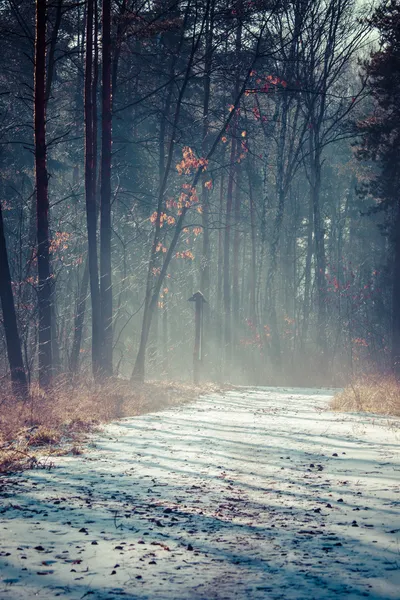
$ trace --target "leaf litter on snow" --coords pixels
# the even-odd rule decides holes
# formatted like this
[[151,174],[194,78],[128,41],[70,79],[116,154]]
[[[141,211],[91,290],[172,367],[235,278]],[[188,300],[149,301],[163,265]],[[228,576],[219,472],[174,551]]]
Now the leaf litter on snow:
[[399,440],[395,430],[369,415],[341,416],[328,410],[330,391],[256,388],[205,397],[196,403],[111,424],[95,437],[95,446],[87,456],[55,458],[53,470],[37,470],[8,477],[0,495],[0,533],[2,541],[0,556],[0,599],[20,600],[36,595],[44,600],[56,597],[69,598],[191,599],[253,598],[317,599],[344,598],[399,599],[400,569],[400,479]]

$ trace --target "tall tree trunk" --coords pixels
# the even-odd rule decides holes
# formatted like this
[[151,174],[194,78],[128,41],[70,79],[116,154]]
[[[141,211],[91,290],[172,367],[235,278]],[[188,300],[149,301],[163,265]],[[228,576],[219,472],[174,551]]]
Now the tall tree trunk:
[[274,229],[272,233],[272,239],[270,247],[270,262],[266,282],[266,312],[270,329],[270,347],[271,361],[275,369],[281,369],[282,365],[281,344],[276,307],[277,303],[276,278],[278,267],[279,244],[281,239],[281,233],[284,213],[285,199],[285,192],[281,184],[278,184],[278,200],[277,211],[274,222]]
[[58,327],[57,314],[56,296],[53,289],[51,308],[52,330],[51,334],[52,352],[52,373],[54,377],[60,374],[62,370],[62,361],[60,349],[60,331],[62,331],[62,327],[60,328]]
[[393,267],[393,281],[392,304],[392,366],[393,372],[397,379],[400,379],[400,202],[398,202],[396,207],[395,236],[394,256]]
[[[55,55],[60,27],[62,19],[62,10],[63,0],[57,0],[55,19],[51,34],[48,55],[45,92],[45,106],[46,110],[50,98],[52,85],[55,74],[56,59]],[[52,300],[52,308],[51,325],[52,329],[51,333],[52,347],[52,363],[53,376],[55,376],[61,372],[61,357],[59,343],[59,338],[57,324],[56,296],[53,291]]]
[[238,340],[239,326],[239,313],[240,301],[239,278],[239,263],[241,236],[240,227],[241,222],[240,215],[241,196],[240,181],[241,170],[240,165],[236,165],[236,172],[235,200],[234,205],[234,227],[233,250],[232,279],[232,316],[233,320],[232,335],[232,347],[236,350]]
[[169,365],[168,354],[168,343],[169,345],[168,336],[168,294],[166,294],[164,299],[164,303],[162,317],[162,336],[163,346],[162,365],[162,369],[164,377],[168,378]]
[[115,98],[117,90],[117,84],[118,68],[124,34],[129,21],[126,17],[126,13],[128,8],[128,0],[122,0],[122,3],[119,8],[119,15],[117,28],[113,50],[111,73],[112,99],[115,103]]
[[320,363],[322,368],[325,369],[327,365],[327,305],[326,261],[325,250],[325,231],[323,225],[321,213],[320,199],[321,183],[321,166],[318,151],[314,146],[311,155],[313,159],[310,166],[311,194],[313,209],[314,232],[315,248],[315,277],[317,289],[317,343],[320,354]]
[[217,308],[216,313],[216,340],[219,353],[218,375],[222,379],[222,363],[223,359],[222,355],[223,343],[223,288],[222,284],[223,280],[223,271],[224,259],[223,255],[224,241],[224,237],[222,228],[222,224],[224,220],[224,173],[222,173],[220,181],[219,200],[219,217],[218,240],[218,253],[217,276],[216,304]]
[[[176,141],[175,137],[179,122],[183,99],[189,80],[195,55],[204,25],[204,19],[195,43],[193,43],[192,50],[188,60],[183,81],[177,98],[175,112],[170,135],[167,159],[161,184],[158,194],[157,213],[154,236],[151,249],[147,276],[142,327],[139,348],[132,375],[132,380],[143,381],[145,376],[145,369],[146,351],[154,310],[157,305],[159,292],[161,287],[161,273],[164,278],[165,269],[169,263],[170,251],[166,254],[160,275],[155,284],[153,271],[158,263],[159,254],[157,249],[160,238],[161,222],[161,214],[165,205],[165,195]],[[178,220],[176,231],[169,250],[176,244],[180,234],[179,224],[183,222],[186,209],[184,208]],[[183,31],[185,31],[191,7],[189,3],[186,8],[183,26]],[[181,35],[176,56],[179,56],[185,36]],[[175,59],[171,68],[175,71]]]
[[51,89],[53,80],[55,73],[55,53],[57,44],[58,36],[61,24],[62,18],[62,8],[63,0],[57,0],[56,12],[55,21],[52,31],[51,36],[48,57],[48,64],[46,84],[46,91],[45,95],[46,103],[47,104],[51,93]]
[[255,211],[252,179],[250,166],[248,170],[249,186],[249,206],[250,216],[251,238],[251,259],[250,292],[250,301],[249,316],[252,323],[255,326],[257,322],[256,309],[256,291],[257,269],[257,259],[256,236],[255,215]]
[[[168,87],[166,98],[162,103],[159,134],[158,181],[159,193],[162,190],[164,185],[166,149],[167,131],[167,124],[169,120],[172,99],[173,87],[173,82]],[[156,310],[154,317],[153,329],[151,339],[151,346],[149,349],[149,357],[154,371],[157,367],[158,333],[158,314]],[[170,67],[169,76],[172,80],[175,67],[176,58],[175,55],[172,59]],[[168,147],[171,148],[171,139]],[[167,157],[168,164],[171,164],[169,162]]]
[[103,0],[102,5],[102,144],[101,167],[101,196],[100,249],[100,287],[103,340],[103,348],[102,367],[105,376],[112,376],[113,331],[112,324],[112,276],[111,253],[111,159],[112,137],[112,107],[111,84],[111,4],[110,0]]
[[3,317],[3,321],[5,332],[7,352],[11,375],[12,387],[16,396],[26,396],[28,392],[28,385],[22,355],[20,339],[18,331],[14,300],[7,251],[1,204],[0,202],[0,294]]
[[52,287],[50,270],[48,209],[49,211],[46,135],[45,107],[46,99],[46,0],[36,0],[36,7],[35,72],[34,91],[34,121],[35,143],[35,173],[36,177],[37,237],[38,289],[39,335],[38,357],[39,385],[45,388],[50,384],[52,373],[52,350],[51,335],[52,311],[51,307],[52,295]]
[[79,368],[79,359],[81,347],[84,323],[84,320],[89,281],[89,264],[87,259],[85,263],[76,311],[74,321],[74,333],[70,359],[70,370],[72,374],[77,375]]
[[89,278],[90,284],[92,315],[92,367],[94,376],[98,377],[101,372],[102,329],[100,297],[98,270],[97,233],[96,185],[95,158],[94,154],[96,130],[93,115],[94,104],[93,99],[93,32],[94,0],[88,0],[87,13],[86,36],[85,87],[84,109],[85,127],[85,185],[88,245]]
[[[233,116],[232,133],[232,140],[230,160],[230,168],[227,189],[226,218],[224,242],[224,262],[223,281],[224,299],[225,357],[225,369],[228,380],[230,376],[232,356],[232,304],[231,287],[230,264],[230,237],[232,221],[233,197],[235,178],[237,174],[237,165],[236,158],[238,154],[238,143],[236,138],[239,115],[239,111]],[[240,61],[242,41],[242,22],[241,20],[242,0],[239,0],[238,11],[238,15],[239,21],[237,26],[235,42],[235,47],[236,61]],[[237,73],[233,96],[234,100],[238,97],[239,89],[239,79]]]
[[305,266],[304,285],[303,312],[303,316],[301,338],[301,346],[303,350],[307,342],[308,332],[311,300],[311,272],[313,252],[313,206],[312,199],[310,196],[309,205],[309,211],[307,229],[307,250]]
[[290,100],[286,95],[283,100],[282,111],[280,115],[280,122],[277,153],[276,186],[277,206],[270,246],[270,263],[267,276],[267,286],[266,293],[267,305],[266,310],[271,333],[271,359],[272,363],[276,369],[281,369],[282,365],[282,358],[280,332],[278,325],[276,308],[277,302],[277,295],[275,279],[277,274],[278,266],[278,257],[281,240],[282,227],[285,211],[286,192],[285,179],[287,176],[287,167],[285,170],[285,162],[287,158],[286,148],[289,105]]
[[[209,108],[211,84],[211,76],[213,51],[212,47],[213,37],[214,1],[212,0],[210,8],[210,14],[206,16],[206,29],[205,33],[206,43],[205,55],[204,78],[203,103],[203,120],[202,143],[202,155],[206,157],[209,146]],[[210,177],[204,172],[201,191],[202,203],[202,211],[203,239],[201,265],[200,290],[208,301],[210,289],[210,241],[209,218],[209,191],[206,186],[206,181]],[[204,324],[205,332],[204,339],[208,340],[209,316],[209,305],[208,303],[203,307],[204,313]],[[203,348],[203,357],[206,352],[206,348]]]
[[234,181],[234,176],[236,168],[236,141],[235,137],[236,127],[234,129],[231,145],[230,162],[230,167],[227,188],[227,194],[225,218],[224,245],[223,285],[224,322],[225,369],[228,379],[230,376],[232,346],[231,315],[231,288],[230,265],[230,252],[231,246],[230,239],[232,216]]

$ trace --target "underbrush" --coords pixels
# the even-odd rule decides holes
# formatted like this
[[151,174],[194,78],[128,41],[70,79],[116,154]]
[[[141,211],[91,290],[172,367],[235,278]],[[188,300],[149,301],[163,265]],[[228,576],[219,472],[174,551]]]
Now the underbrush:
[[333,410],[351,412],[366,412],[394,416],[400,416],[400,384],[395,378],[389,377],[369,377],[352,383],[345,387],[343,391],[334,396],[332,403]]
[[81,454],[87,435],[101,425],[120,418],[135,416],[190,402],[202,394],[218,391],[218,387],[211,384],[199,386],[181,383],[157,381],[139,384],[116,378],[111,379],[101,384],[96,383],[89,379],[74,381],[62,378],[55,382],[50,391],[44,392],[36,387],[32,388],[29,398],[23,401],[15,399],[6,385],[0,392],[0,473],[47,464],[41,457],[69,454]]

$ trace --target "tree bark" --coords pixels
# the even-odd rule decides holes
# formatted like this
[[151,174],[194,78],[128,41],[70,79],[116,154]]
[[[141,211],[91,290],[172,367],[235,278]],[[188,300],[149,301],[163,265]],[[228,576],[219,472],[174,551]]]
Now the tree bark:
[[[225,348],[225,367],[226,375],[229,379],[231,370],[232,352],[232,304],[230,272],[230,237],[232,222],[233,195],[235,180],[237,173],[237,167],[238,143],[236,138],[239,113],[233,110],[234,114],[232,129],[232,140],[230,160],[230,168],[227,189],[226,218],[224,241],[224,264],[223,279],[224,301],[224,326],[225,332],[224,336]],[[241,16],[242,2],[240,0],[238,9],[239,17],[239,21],[237,27],[235,43],[235,49],[236,61],[240,60],[242,40],[242,25]],[[235,100],[238,96],[239,90],[239,80],[237,75],[235,82],[233,97]]]
[[102,342],[101,319],[101,309],[98,270],[97,233],[96,184],[95,161],[94,149],[95,145],[96,129],[93,116],[94,111],[93,92],[93,32],[94,0],[88,0],[87,13],[86,36],[85,87],[84,107],[85,131],[85,187],[88,240],[89,279],[90,283],[92,314],[92,368],[94,377],[99,377],[101,370],[101,352]]
[[102,5],[102,139],[101,172],[100,250],[100,287],[102,330],[104,335],[102,349],[103,347],[102,367],[104,376],[112,376],[113,337],[112,318],[112,308],[113,304],[112,287],[111,242],[111,160],[112,138],[112,105],[111,82],[111,4],[110,0],[103,0]]
[[8,359],[10,368],[13,391],[16,396],[27,396],[28,392],[28,385],[22,355],[20,339],[18,331],[11,277],[9,266],[4,228],[1,204],[0,202],[0,294],[2,309]]
[[232,334],[232,345],[236,352],[238,340],[240,317],[239,319],[240,301],[239,276],[239,262],[241,239],[240,227],[241,223],[240,215],[241,199],[240,181],[241,175],[241,169],[240,165],[236,165],[236,172],[235,198],[234,205],[234,226],[233,249],[232,280],[232,317],[233,321]]
[[222,228],[222,224],[224,220],[224,173],[222,173],[220,181],[219,198],[219,217],[218,240],[218,253],[217,276],[216,303],[216,336],[217,346],[220,354],[218,368],[218,376],[222,380],[223,352],[223,273],[224,260],[223,256],[224,242],[224,237]]
[[[203,110],[202,152],[203,157],[207,155],[209,143],[208,139],[209,135],[209,110],[211,83],[211,76],[213,49],[212,50],[213,34],[214,6],[214,0],[209,7],[209,12],[206,16],[205,38],[206,38],[204,75]],[[210,241],[209,218],[209,191],[205,186],[208,175],[204,173],[201,197],[202,195],[202,211],[203,239],[201,265],[200,290],[207,300],[209,298],[210,286]],[[209,316],[208,303],[204,310],[204,315],[205,339],[208,339]]]
[[393,281],[392,304],[392,366],[393,372],[397,379],[400,379],[400,202],[398,201],[396,206],[395,239],[394,257],[393,266]]
[[225,217],[224,246],[223,284],[224,323],[225,368],[228,379],[230,374],[232,347],[231,314],[231,291],[230,268],[230,236],[231,230],[233,198],[234,180],[234,176],[236,168],[236,141],[235,137],[236,127],[234,130],[231,144],[230,163],[230,167],[227,188],[227,195]]
[[58,38],[60,28],[62,19],[62,8],[63,0],[57,0],[56,12],[55,21],[52,32],[51,37],[48,57],[48,68],[47,72],[45,100],[47,105],[51,93],[51,89],[53,80],[55,73],[55,54]]
[[46,116],[45,112],[46,96],[46,0],[36,0],[36,7],[35,72],[34,91],[34,121],[35,143],[35,158],[37,227],[38,295],[39,329],[38,363],[39,385],[45,388],[50,384],[52,373],[52,345],[51,341],[52,321],[52,312],[51,308],[52,294],[49,249],[49,230],[48,213],[49,209],[46,134]]
[[307,229],[307,251],[305,264],[304,285],[303,310],[303,316],[301,338],[301,346],[303,351],[307,343],[310,311],[311,299],[311,274],[313,251],[313,204],[310,196],[309,205],[309,209]]
[[255,213],[252,176],[250,166],[248,170],[249,198],[250,225],[251,229],[251,260],[250,283],[250,298],[249,317],[253,325],[257,325],[256,306],[256,291],[257,269],[257,257],[256,236]]
[[74,321],[74,334],[70,359],[70,370],[72,374],[77,375],[79,368],[79,359],[81,347],[85,313],[89,281],[89,265],[87,259],[85,263],[76,311]]
[[168,336],[168,294],[166,294],[164,299],[164,303],[162,317],[162,339],[163,345],[162,368],[163,374],[165,378],[168,378],[169,363],[168,356],[168,343],[169,345]]
[[327,355],[327,305],[326,261],[325,248],[325,232],[322,221],[320,200],[321,182],[321,167],[318,149],[313,146],[310,154],[312,159],[310,167],[311,189],[311,198],[313,209],[314,235],[315,247],[315,277],[317,289],[317,343],[321,356],[320,355],[322,369],[326,367]]

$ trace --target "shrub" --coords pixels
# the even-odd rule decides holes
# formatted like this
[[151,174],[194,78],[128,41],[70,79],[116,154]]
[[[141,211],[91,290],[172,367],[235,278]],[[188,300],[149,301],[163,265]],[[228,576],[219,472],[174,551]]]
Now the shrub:
[[365,379],[355,381],[334,397],[332,403],[333,410],[351,412],[365,412],[395,416],[400,416],[400,383],[394,378],[389,376],[381,377],[369,377]]
[[112,378],[100,384],[89,378],[74,379],[63,377],[56,380],[50,390],[45,393],[37,387],[32,387],[29,398],[24,401],[15,400],[8,385],[3,385],[0,394],[0,473],[32,466],[32,449],[40,447],[40,454],[59,455],[69,453],[78,454],[82,453],[82,446],[86,436],[101,424],[125,417],[130,417],[159,410],[192,401],[201,393],[209,393],[218,389],[213,385],[195,386],[187,384],[161,381],[150,382],[143,384],[133,384],[128,380]]

